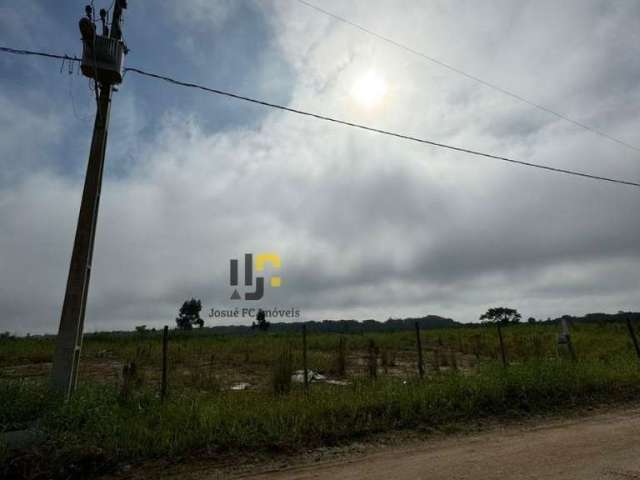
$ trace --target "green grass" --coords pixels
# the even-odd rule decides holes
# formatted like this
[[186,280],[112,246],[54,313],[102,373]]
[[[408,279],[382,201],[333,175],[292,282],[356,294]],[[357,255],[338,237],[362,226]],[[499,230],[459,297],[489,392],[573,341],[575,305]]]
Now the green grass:
[[473,376],[455,372],[439,375],[424,381],[413,380],[408,382],[390,378],[375,381],[359,380],[347,387],[314,385],[308,396],[298,388],[287,395],[275,396],[266,392],[222,392],[215,394],[187,391],[171,396],[167,403],[161,404],[154,392],[142,389],[131,399],[122,400],[114,387],[103,385],[84,385],[69,403],[62,405],[49,398],[43,385],[23,382],[2,382],[0,392],[4,407],[11,398],[13,407],[3,409],[2,428],[37,419],[54,441],[102,449],[110,459],[130,459],[182,454],[197,449],[231,450],[280,448],[290,449],[336,442],[363,435],[392,429],[423,427],[437,428],[452,422],[499,415],[518,415],[548,411],[570,405],[591,403],[595,401],[628,399],[640,393],[640,371],[631,358],[621,357],[615,369],[603,362],[532,361],[504,369],[496,364],[485,365]]
[[[195,357],[208,358],[212,352],[223,361],[240,359],[249,364],[264,365],[272,361],[275,353],[291,343],[294,347],[294,355],[302,344],[298,334],[261,334],[242,336],[203,335],[171,331],[172,360],[176,363],[187,363]],[[111,355],[119,359],[139,358],[141,362],[157,365],[161,352],[161,331],[143,334],[93,334],[85,336],[82,355],[86,358],[98,358],[103,355]],[[489,326],[427,330],[422,332],[425,347],[441,344],[458,352],[497,359],[499,355],[496,328]],[[598,358],[604,360],[617,351],[632,351],[632,346],[625,325],[621,323],[602,325],[578,325],[572,329],[573,341],[579,356],[584,359]],[[554,357],[556,353],[555,343],[559,328],[552,325],[522,325],[510,326],[503,329],[508,358],[513,361],[521,361],[541,357]],[[30,363],[50,362],[53,354],[53,338],[31,338],[0,339],[0,366],[20,365]],[[355,334],[342,335],[347,341],[348,349],[365,351],[370,339],[382,350],[395,351],[413,351],[415,347],[415,334],[412,330],[402,332]],[[310,353],[320,362],[328,361],[325,357],[337,351],[340,334],[308,334],[308,345]]]
[[[5,431],[37,425],[48,433],[50,439],[44,460],[51,465],[77,463],[89,454],[92,466],[168,456],[174,457],[204,450],[233,452],[290,450],[349,441],[354,438],[397,429],[445,429],[450,425],[488,417],[529,415],[549,412],[571,406],[634,399],[640,392],[640,368],[624,325],[578,326],[573,336],[578,362],[558,358],[555,345],[557,331],[554,327],[522,325],[503,329],[510,366],[505,369],[498,363],[497,336],[494,328],[465,328],[423,332],[423,345],[433,353],[479,358],[472,368],[437,371],[432,364],[427,367],[428,376],[421,382],[413,372],[403,376],[380,374],[375,382],[366,378],[366,363],[360,371],[350,371],[348,387],[314,383],[306,394],[299,384],[274,395],[269,376],[301,367],[300,341],[296,335],[258,335],[250,337],[215,337],[176,335],[171,340],[171,361],[193,373],[194,382],[171,382],[168,401],[160,403],[157,385],[148,381],[125,398],[113,382],[83,381],[70,402],[64,404],[47,392],[46,378],[0,379],[0,430]],[[160,365],[160,337],[127,337],[89,336],[84,349],[85,358],[135,359],[141,365]],[[348,352],[364,360],[370,339],[390,356],[414,356],[415,332],[344,336]],[[261,368],[267,379],[265,387],[241,392],[225,390],[216,376],[224,366],[245,369]],[[309,334],[309,367],[326,371],[335,367],[340,335]],[[33,352],[39,359],[45,350],[43,340],[15,339],[0,357],[4,365],[18,365]],[[208,377],[188,369],[213,356],[218,364],[206,370]],[[290,351],[294,357],[283,362],[282,353]],[[0,458],[8,459],[6,449],[0,445]],[[12,352],[21,360],[14,360],[6,351]]]

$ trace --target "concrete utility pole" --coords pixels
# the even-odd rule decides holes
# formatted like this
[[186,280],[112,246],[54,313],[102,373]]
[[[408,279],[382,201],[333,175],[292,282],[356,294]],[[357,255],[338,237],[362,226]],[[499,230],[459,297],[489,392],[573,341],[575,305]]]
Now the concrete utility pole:
[[82,67],[83,74],[95,79],[100,90],[91,146],[69,272],[53,360],[51,376],[51,386],[53,390],[64,394],[67,399],[73,392],[76,386],[83,335],[83,329],[89,284],[105,156],[113,85],[122,81],[122,55],[127,50],[121,40],[122,36],[121,26],[122,12],[127,6],[126,0],[115,0],[110,37],[98,36],[91,18],[92,10],[87,6],[87,16],[80,21],[80,27],[83,38],[84,48]]

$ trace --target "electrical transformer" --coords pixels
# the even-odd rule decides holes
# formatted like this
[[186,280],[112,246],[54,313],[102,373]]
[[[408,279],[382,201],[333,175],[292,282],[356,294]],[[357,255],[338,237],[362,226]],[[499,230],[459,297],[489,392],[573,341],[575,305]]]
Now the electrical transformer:
[[90,78],[95,78],[101,82],[111,84],[118,84],[122,82],[123,76],[123,61],[125,53],[125,45],[121,40],[104,36],[97,35],[93,35],[91,39],[85,39],[83,42],[83,52],[81,70],[84,75]]

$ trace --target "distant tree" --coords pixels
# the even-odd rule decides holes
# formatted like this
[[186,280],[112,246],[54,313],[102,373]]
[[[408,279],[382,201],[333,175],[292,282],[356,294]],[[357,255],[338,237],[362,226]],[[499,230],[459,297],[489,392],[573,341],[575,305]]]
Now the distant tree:
[[143,335],[147,330],[147,329],[146,325],[138,325],[140,326],[136,326],[135,329],[138,334]]
[[489,323],[499,323],[503,325],[511,324],[515,324],[520,322],[521,316],[517,310],[504,307],[495,307],[487,310],[487,312],[480,316],[480,320]]
[[536,323],[536,319],[533,317],[529,317],[527,321],[530,324],[534,324]]
[[259,309],[257,314],[256,317],[256,322],[253,322],[251,328],[253,329],[257,328],[262,331],[266,331],[268,330],[270,326],[270,322],[266,321],[266,317],[265,312],[261,309]]
[[200,318],[200,312],[202,309],[201,301],[194,298],[192,299],[185,301],[179,311],[179,315],[176,319],[177,327],[184,330],[191,330],[195,324],[202,328],[205,322]]

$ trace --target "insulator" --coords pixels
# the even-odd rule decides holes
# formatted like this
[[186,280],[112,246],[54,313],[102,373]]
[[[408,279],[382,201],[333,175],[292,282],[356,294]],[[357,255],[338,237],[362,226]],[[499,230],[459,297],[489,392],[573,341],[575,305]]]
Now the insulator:
[[79,22],[79,27],[83,41],[91,43],[95,37],[96,31],[95,26],[88,17],[82,17]]

